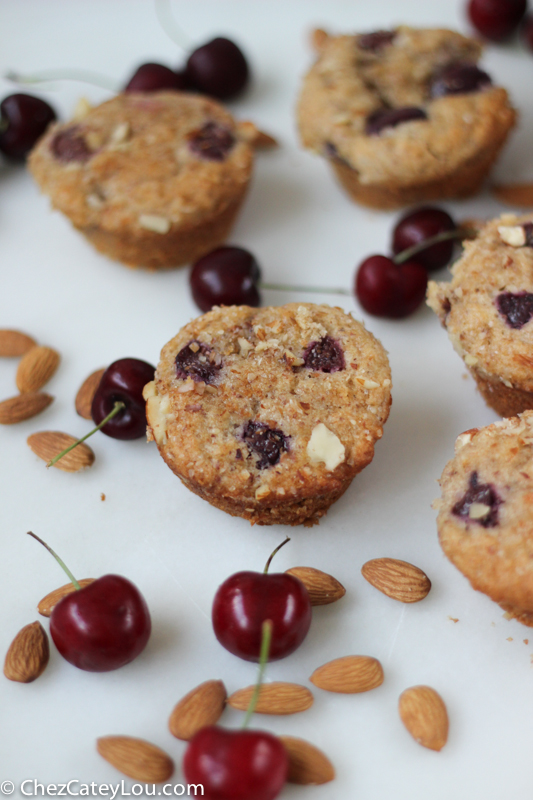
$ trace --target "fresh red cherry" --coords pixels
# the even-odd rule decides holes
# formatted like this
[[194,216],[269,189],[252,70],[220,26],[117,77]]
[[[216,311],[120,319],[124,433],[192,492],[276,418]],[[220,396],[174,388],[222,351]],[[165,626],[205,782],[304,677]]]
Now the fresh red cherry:
[[165,66],[157,63],[145,63],[138,67],[124,88],[124,92],[153,92],[163,90],[185,90],[187,87],[187,81],[184,72],[176,72]]
[[113,438],[124,440],[140,438],[146,434],[146,424],[145,403],[142,394],[144,386],[154,379],[155,368],[147,362],[129,357],[112,362],[103,375],[92,402],[91,415],[94,421],[98,426],[113,410],[116,402],[122,402],[125,407],[121,410],[101,428],[102,432]]
[[38,140],[44,133],[50,123],[56,120],[56,114],[49,104],[39,98],[29,95],[20,93],[7,96],[0,104],[0,151],[10,158],[17,160],[24,160]]
[[127,664],[137,657],[145,648],[151,633],[151,620],[148,608],[143,596],[132,582],[119,575],[105,575],[82,588],[68,568],[51,547],[33,533],[28,534],[41,543],[54,557],[69,577],[76,590],[63,597],[54,607],[50,616],[50,634],[60,654],[73,665],[83,670],[95,672],[111,671]]
[[218,37],[193,51],[187,62],[186,73],[191,85],[201,92],[217,98],[226,100],[237,96],[247,84],[249,76],[249,68],[245,56],[237,45],[229,39],[222,37]]
[[147,605],[142,595],[133,583],[120,575],[105,575],[87,586],[64,597],[54,608],[50,617],[50,633],[58,650],[65,659],[75,666],[86,671],[99,672],[110,671],[121,667],[132,661],[144,650],[151,632],[151,620]]
[[504,40],[514,33],[526,11],[527,0],[469,0],[467,9],[469,18],[473,25],[484,37],[497,42]]
[[400,265],[395,264],[393,260],[381,255],[373,255],[362,262],[357,272],[355,284],[355,293],[360,303],[367,312],[376,316],[391,318],[401,318],[410,315],[422,302],[425,296],[428,278],[426,269],[415,261],[408,261]]
[[215,305],[247,305],[255,307],[260,306],[260,295],[256,285],[260,279],[260,269],[253,255],[245,249],[237,247],[223,246],[211,252],[197,261],[192,268],[190,275],[190,282],[193,298],[197,305],[203,312],[207,312]]
[[[270,557],[263,573],[244,571],[236,573],[223,582],[216,592],[212,609],[213,628],[218,641],[230,652],[247,661],[260,661],[263,623],[267,620],[272,620],[272,635],[269,652],[270,661],[286,657],[297,649],[306,637],[311,623],[312,612],[308,591],[300,580],[287,573],[268,573],[268,567],[279,546]],[[286,539],[280,547],[290,540]]]
[[250,730],[230,731],[217,726],[209,726],[202,729],[189,741],[183,763],[183,768],[186,781],[190,784],[203,784],[204,795],[205,800],[272,800],[278,796],[287,780],[288,770],[288,755],[281,741],[270,733],[264,731]]
[[[450,215],[439,208],[427,206],[412,211],[403,216],[394,228],[393,235],[392,248],[395,255],[436,235],[455,230],[456,226]],[[451,239],[432,245],[416,254],[416,262],[422,265],[429,271],[439,269],[447,265],[451,259],[454,247],[454,240]]]

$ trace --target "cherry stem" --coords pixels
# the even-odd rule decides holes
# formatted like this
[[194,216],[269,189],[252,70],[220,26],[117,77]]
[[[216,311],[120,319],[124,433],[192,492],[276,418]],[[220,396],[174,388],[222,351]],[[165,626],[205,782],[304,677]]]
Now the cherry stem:
[[307,292],[323,294],[336,294],[348,296],[352,296],[352,291],[343,288],[321,287],[313,287],[307,286],[293,285],[259,282],[259,288],[267,290],[278,291]]
[[426,239],[400,252],[392,258],[393,262],[397,265],[401,265],[419,253],[436,244],[454,239],[464,239],[475,238],[475,230],[467,228],[458,228],[456,229],[442,232]]
[[263,574],[267,574],[271,563],[274,557],[281,548],[290,541],[290,537],[286,537],[286,538],[281,544],[277,546],[271,554],[266,563]]
[[177,23],[173,15],[171,8],[170,0],[156,0],[155,5],[155,10],[157,18],[163,30],[176,45],[186,52],[191,49],[192,43],[184,32]]
[[64,456],[99,430],[109,421],[117,415],[122,410],[126,407],[124,402],[120,401],[116,401],[112,411],[93,429],[87,434],[62,451],[51,459],[47,464],[47,469],[56,463]]
[[12,71],[7,72],[4,77],[11,82],[21,84],[46,83],[61,80],[72,80],[92,84],[116,93],[120,91],[119,84],[107,76],[101,73],[85,70],[69,68],[63,69],[53,69],[40,71],[32,74],[23,74]]
[[44,546],[52,555],[56,560],[65,572],[74,586],[76,590],[82,589],[79,583],[63,561],[51,547],[39,537],[31,531],[28,531],[27,534],[31,536]]
[[258,675],[256,684],[246,712],[246,715],[242,726],[242,730],[246,728],[255,710],[258,701],[263,678],[269,654],[272,635],[273,624],[271,620],[265,620],[262,625],[262,635]]

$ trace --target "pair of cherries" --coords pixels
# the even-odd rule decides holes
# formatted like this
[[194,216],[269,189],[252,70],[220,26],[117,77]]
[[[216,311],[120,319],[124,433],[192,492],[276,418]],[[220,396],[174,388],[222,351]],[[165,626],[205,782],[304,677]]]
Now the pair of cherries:
[[166,66],[156,63],[145,63],[138,68],[125,86],[124,92],[152,92],[162,90],[196,91],[223,100],[232,99],[240,94],[248,83],[250,72],[246,58],[239,47],[231,40],[223,37],[216,38],[194,50],[189,57],[184,69],[175,71]]
[[[213,628],[218,641],[230,652],[245,660],[260,661],[260,671],[266,660],[276,660],[287,656],[299,647],[307,635],[311,621],[311,604],[307,589],[299,579],[287,573],[269,573],[268,569],[275,553],[290,540],[287,538],[272,554],[268,560],[263,573],[244,571],[236,573],[223,582],[215,594],[212,610]],[[185,777],[189,783],[201,783],[204,787],[205,796],[218,800],[273,800],[279,793],[287,780],[288,760],[286,750],[278,738],[267,732],[259,730],[229,731],[217,726],[210,726],[200,730],[189,743],[183,762]],[[265,627],[269,629],[267,651],[265,655]]]
[[[401,318],[409,315],[420,305],[425,296],[429,271],[442,268],[451,260],[455,239],[460,238],[461,233],[448,213],[436,207],[424,207],[408,213],[395,226],[392,239],[393,258],[374,254],[360,264],[355,279],[354,292],[364,309],[373,315],[390,318]],[[190,274],[190,283],[193,299],[202,311],[208,311],[215,305],[249,305],[255,307],[260,305],[259,288],[292,289],[350,294],[349,290],[314,289],[310,287],[294,287],[262,283],[260,270],[254,255],[241,248],[225,246],[218,248],[196,262]]]

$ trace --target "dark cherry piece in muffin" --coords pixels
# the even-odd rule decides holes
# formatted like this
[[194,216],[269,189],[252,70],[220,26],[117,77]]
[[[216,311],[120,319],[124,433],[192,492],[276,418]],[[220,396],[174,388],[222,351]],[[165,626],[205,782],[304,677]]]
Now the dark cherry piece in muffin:
[[459,436],[456,442],[455,457],[446,465],[440,480],[442,495],[433,505],[439,511],[437,524],[441,546],[449,559],[468,579],[474,588],[486,594],[502,606],[508,614],[526,625],[533,626],[533,561],[531,557],[531,532],[533,525],[533,412],[527,411],[522,414],[482,428],[469,430]]

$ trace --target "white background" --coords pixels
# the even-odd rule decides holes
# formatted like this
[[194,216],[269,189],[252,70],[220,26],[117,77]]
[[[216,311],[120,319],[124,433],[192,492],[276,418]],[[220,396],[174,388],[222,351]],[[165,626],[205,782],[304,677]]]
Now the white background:
[[[49,667],[35,684],[19,685],[0,678],[0,781],[36,778],[43,782],[117,782],[122,777],[95,752],[97,736],[118,733],[148,738],[176,759],[175,782],[180,782],[183,747],[167,730],[168,715],[179,697],[203,680],[221,677],[231,692],[254,681],[255,667],[230,655],[214,640],[209,609],[217,586],[235,570],[262,568],[269,553],[289,533],[293,540],[276,557],[275,570],[303,564],[332,572],[347,588],[346,597],[336,605],[315,609],[311,631],[298,653],[267,668],[267,679],[307,683],[311,671],[329,659],[352,653],[379,657],[386,675],[383,686],[367,694],[342,697],[316,690],[313,709],[290,718],[256,717],[253,725],[306,738],[328,753],[337,770],[336,782],[317,788],[285,787],[282,798],[436,800],[497,800],[531,796],[532,774],[533,630],[504,619],[500,608],[473,590],[440,551],[431,503],[438,493],[437,480],[461,431],[497,419],[484,404],[433,313],[424,307],[409,319],[395,323],[366,316],[354,299],[316,296],[317,302],[334,302],[363,319],[391,353],[394,406],[374,460],[316,528],[260,528],[222,513],[187,491],[162,462],[153,443],[116,441],[99,434],[92,441],[97,460],[89,471],[72,475],[49,469],[26,446],[27,435],[44,428],[83,435],[90,425],[75,414],[73,401],[79,385],[91,371],[126,355],[157,362],[160,349],[197,311],[190,297],[187,269],[158,274],[130,270],[97,254],[40,195],[24,168],[5,164],[0,170],[0,327],[17,327],[61,352],[62,364],[47,389],[57,400],[38,418],[0,430],[1,537],[0,584],[0,654],[22,626],[38,618],[36,602],[66,579],[50,556],[24,533],[30,529],[50,542],[79,578],[117,572],[131,578],[144,593],[153,616],[153,635],[145,652],[130,666],[109,674],[83,673],[62,660],[53,647]],[[237,117],[252,120],[280,139],[280,149],[258,156],[254,184],[230,241],[254,251],[268,280],[351,287],[356,263],[371,252],[386,252],[395,215],[368,211],[353,204],[336,185],[325,162],[299,149],[293,111],[300,80],[312,60],[307,33],[318,24],[334,32],[367,31],[400,23],[468,29],[458,0],[298,1],[174,1],[174,13],[195,46],[221,33],[236,39],[248,53],[254,74],[250,90],[230,107]],[[97,70],[123,82],[140,62],[154,60],[177,66],[182,55],[160,27],[150,0],[16,0],[0,3],[0,73],[69,66]],[[513,45],[487,48],[483,65],[509,90],[522,117],[493,175],[503,181],[533,178],[531,92],[533,56]],[[404,730],[397,713],[398,695],[418,682],[434,686],[446,701],[450,719],[450,739],[441,754],[422,749]],[[406,607],[378,593],[359,574],[364,561],[382,555],[408,560],[425,570],[434,584],[422,603]],[[68,119],[80,94],[100,103],[109,92],[67,81],[42,94]],[[469,202],[445,204],[458,218],[495,215],[503,209],[486,193]],[[0,362],[0,398],[15,394],[15,361]],[[265,293],[265,305],[311,299],[309,295]],[[242,714],[228,709],[222,723],[237,728]],[[1,98],[15,89],[6,81],[0,81]]]

